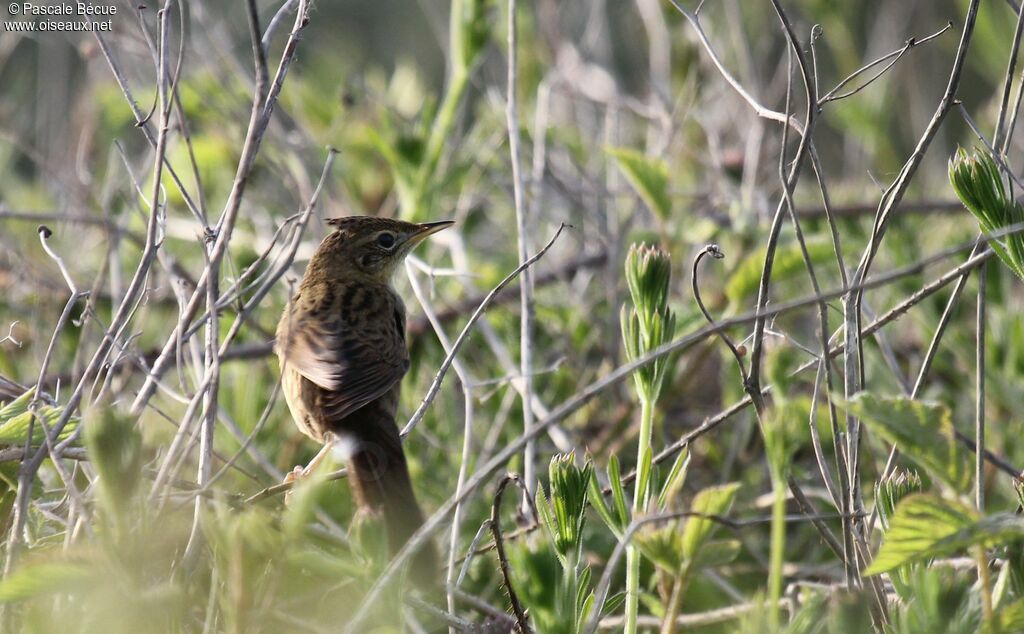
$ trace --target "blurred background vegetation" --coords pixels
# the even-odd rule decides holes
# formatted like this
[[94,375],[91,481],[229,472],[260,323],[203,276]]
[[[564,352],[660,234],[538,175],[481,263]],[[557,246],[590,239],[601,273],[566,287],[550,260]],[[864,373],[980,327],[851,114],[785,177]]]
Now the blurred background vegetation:
[[[275,324],[330,216],[364,214],[458,221],[458,229],[420,248],[412,270],[451,341],[485,293],[519,264],[506,119],[507,4],[486,0],[460,0],[465,19],[451,21],[447,1],[319,1],[313,7],[248,184],[221,277],[225,288],[266,251],[281,256],[278,228],[309,203],[331,146],[339,152],[289,273],[263,299],[221,359],[213,472],[231,464],[205,492],[199,552],[189,545],[199,444],[175,454],[169,481],[152,488],[180,424],[196,439],[200,416],[185,412],[203,377],[202,330],[186,343],[141,417],[127,412],[205,265],[202,228],[165,170],[165,238],[139,307],[72,423],[85,429],[61,473],[47,460],[33,490],[21,557],[0,588],[8,626],[34,631],[339,631],[386,562],[371,534],[349,534],[353,505],[343,482],[312,486],[285,509],[282,495],[244,502],[320,449],[298,433],[275,389],[279,374],[270,346]],[[672,257],[669,305],[679,336],[705,325],[690,289],[691,262],[706,243],[718,243],[726,258],[701,265],[701,297],[716,320],[754,310],[769,223],[780,198],[781,125],[759,117],[715,69],[692,27],[667,1],[520,1],[518,95],[531,254],[564,222],[572,225],[536,265],[535,410],[538,419],[630,358],[622,343],[619,308],[631,298],[623,267],[631,243],[656,243]],[[0,38],[0,337],[0,375],[33,386],[69,292],[60,270],[40,245],[37,224],[54,230],[48,243],[89,298],[78,302],[57,340],[41,387],[59,412],[99,344],[138,262],[150,212],[154,156],[95,36],[1,33]],[[969,2],[948,0],[789,1],[783,4],[808,54],[815,24],[813,54],[821,95],[865,63],[951,26],[943,35],[910,48],[887,73],[854,96],[826,104],[814,132],[846,263],[853,268],[869,240],[877,201],[913,151],[946,86]],[[255,84],[244,4],[187,2],[170,8],[170,60],[185,48],[166,156],[194,203],[215,224],[232,187]],[[522,434],[518,291],[509,289],[478,323],[459,356],[464,371],[450,377],[406,444],[417,493],[429,514],[454,494],[462,461],[470,474]],[[767,519],[706,534],[719,556],[695,564],[653,533],[643,540],[640,611],[654,627],[669,613],[703,631],[763,631],[772,542]],[[769,519],[778,487],[755,416],[747,408],[693,443],[664,510],[687,510],[699,495],[722,516]],[[982,145],[956,108],[938,132],[889,229],[872,271],[886,272],[975,239],[979,227],[950,187],[945,165],[958,146]],[[832,432],[813,372],[788,375],[819,349],[817,314],[812,307],[771,320],[765,369],[787,419],[785,467],[837,533],[842,525],[816,466],[807,419],[815,407],[825,455],[834,462]],[[576,631],[576,605],[562,604],[569,567],[583,595],[594,589],[618,541],[613,519],[587,510],[578,562],[568,567],[551,548],[555,539],[505,503],[505,528],[527,533],[508,542],[513,582],[538,631]],[[1018,398],[1024,373],[1021,282],[994,258],[987,263],[987,446],[1011,465],[1024,465]],[[721,62],[762,105],[782,112],[787,98],[787,42],[771,2],[706,1],[699,20]],[[785,530],[785,617],[795,631],[858,631],[871,626],[868,593],[846,592],[843,566],[808,522],[793,521]],[[652,417],[655,454],[745,396],[733,358],[718,339],[709,338],[670,360]],[[545,466],[553,454],[573,451],[578,466],[589,456],[602,487],[614,456],[625,474],[634,468],[642,412],[631,381],[604,390],[539,441],[543,490],[553,496]],[[973,568],[946,558],[942,567],[909,567],[889,586],[891,631],[935,631],[929,623],[975,631],[981,619]],[[949,296],[948,289],[926,298],[864,345],[865,390],[886,397],[909,393]],[[1017,16],[1008,2],[983,2],[956,98],[990,138],[997,116]],[[918,397],[945,407],[954,427],[973,435],[976,281],[969,280]],[[158,9],[115,1],[119,11],[104,42],[143,113],[157,96],[152,46]],[[413,366],[405,380],[399,424],[418,406],[446,353],[402,271],[395,283],[408,304]],[[454,610],[463,620],[508,628],[509,604],[490,550],[473,557]],[[842,285],[816,175],[805,165],[794,197],[822,289]],[[785,224],[773,276],[772,304],[812,293],[794,234]],[[10,453],[0,465],[2,534],[9,536],[26,419],[0,412]],[[866,320],[883,313],[962,260],[963,253],[866,294]],[[457,532],[460,561],[491,508],[497,476],[467,500]],[[862,444],[864,495],[870,511],[890,445],[872,426]],[[1012,479],[992,468],[985,472],[988,509],[1013,512],[1018,502]],[[626,573],[621,563],[610,574],[605,628],[617,630]],[[287,12],[267,50],[272,76],[294,17]],[[1007,563],[1001,569],[1007,606],[1019,596]],[[237,300],[219,312],[222,336],[240,313]],[[282,3],[256,2],[264,29]],[[1014,168],[1024,137],[1012,136],[1004,161]],[[804,92],[794,71],[793,108],[802,121]],[[842,305],[830,302],[831,327],[841,326]],[[469,453],[462,457],[466,413],[471,413]],[[447,522],[434,539],[445,551],[450,541]],[[683,519],[668,532],[700,534]],[[130,458],[95,458],[113,446]],[[738,343],[750,334],[747,325],[729,330]],[[671,484],[669,459],[655,481]],[[520,454],[505,469],[523,471]],[[105,400],[91,402],[106,381]],[[799,138],[789,133],[789,159]]]

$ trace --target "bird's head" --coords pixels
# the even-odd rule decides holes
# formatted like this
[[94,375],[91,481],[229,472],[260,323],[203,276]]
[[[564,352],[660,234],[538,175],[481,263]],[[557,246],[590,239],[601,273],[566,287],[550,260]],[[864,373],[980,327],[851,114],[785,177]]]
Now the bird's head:
[[324,239],[312,261],[324,268],[329,275],[357,275],[388,283],[397,268],[416,245],[428,236],[452,225],[454,221],[442,221],[423,223],[414,223],[393,219],[368,216],[351,216],[329,219],[325,221],[336,230]]

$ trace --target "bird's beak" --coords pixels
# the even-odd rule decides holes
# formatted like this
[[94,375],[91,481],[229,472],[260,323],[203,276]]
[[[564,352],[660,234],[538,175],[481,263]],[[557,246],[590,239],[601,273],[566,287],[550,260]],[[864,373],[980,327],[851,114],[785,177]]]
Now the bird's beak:
[[443,221],[438,221],[418,224],[418,231],[410,237],[410,241],[414,242],[418,242],[430,235],[442,230],[456,223],[455,221],[449,220],[445,220]]

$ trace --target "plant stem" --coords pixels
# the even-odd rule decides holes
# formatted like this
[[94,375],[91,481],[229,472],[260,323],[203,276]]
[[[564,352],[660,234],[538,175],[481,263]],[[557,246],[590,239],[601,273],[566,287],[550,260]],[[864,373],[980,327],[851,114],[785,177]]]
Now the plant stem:
[[785,515],[786,493],[787,489],[785,479],[780,476],[773,476],[773,497],[771,532],[771,543],[769,581],[769,609],[771,632],[779,632],[781,623],[779,603],[782,595],[783,566],[785,542]]
[[568,610],[568,613],[572,614],[573,632],[579,632],[582,624],[579,620],[582,615],[578,612],[576,600],[579,585],[578,572],[578,559],[574,552],[567,557],[567,562],[564,569],[564,580],[563,591],[564,595],[561,604],[564,610]]
[[408,196],[409,200],[403,202],[403,217],[414,220],[420,219],[427,191],[434,180],[442,152],[454,126],[456,115],[469,80],[469,70],[461,67],[454,67],[444,97],[433,122],[413,191]]
[[[632,508],[632,522],[636,520],[645,510],[642,508],[648,482],[648,477],[641,477],[643,461],[650,450],[653,422],[654,403],[641,396],[641,423],[638,443],[637,462],[637,470],[638,476],[636,480]],[[637,627],[640,565],[640,553],[634,545],[627,545],[627,584],[625,610],[625,634],[635,634]]]
[[686,578],[689,574],[685,570],[674,577],[671,594],[668,602],[666,614],[662,623],[661,634],[675,634],[677,627],[677,620],[680,610],[683,592],[686,586]]
[[991,632],[997,631],[997,625],[994,618],[992,588],[985,550],[983,545],[977,545],[974,550],[978,568],[979,582],[981,589],[981,601],[983,622],[985,625],[984,630]]

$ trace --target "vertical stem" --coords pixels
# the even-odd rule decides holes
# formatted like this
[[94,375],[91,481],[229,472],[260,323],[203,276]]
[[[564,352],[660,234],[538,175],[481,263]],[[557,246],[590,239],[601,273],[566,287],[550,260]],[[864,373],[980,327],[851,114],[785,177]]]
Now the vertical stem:
[[[464,419],[463,440],[455,495],[462,495],[469,472],[469,466],[472,459],[474,406],[473,397],[470,386],[475,383],[465,365],[456,357],[452,356],[452,365],[461,384],[464,398]],[[464,508],[461,503],[457,503],[454,510],[450,532],[446,577],[447,597],[447,605],[450,612],[455,613],[456,564],[460,548],[460,532],[463,519]],[[406,259],[405,266],[410,285],[415,296],[447,355],[453,355],[453,345],[445,333],[441,322],[418,281],[412,263]]]
[[[529,258],[529,239],[524,194],[524,187],[520,157],[520,138],[516,91],[518,66],[516,16],[516,0],[508,0],[508,65],[507,88],[507,121],[513,178],[513,191],[517,228],[519,260],[521,264]],[[533,273],[527,268],[523,273],[520,290],[521,314],[520,369],[523,383],[522,402],[524,428],[524,435],[530,435],[535,423],[532,400],[533,334]],[[536,442],[531,438],[526,444],[524,452],[524,481],[525,487],[522,513],[529,514],[529,496],[536,491]]]
[[[204,381],[203,398],[204,413],[200,429],[200,450],[197,480],[200,487],[208,486],[212,473],[213,443],[218,404],[220,361],[219,354],[219,323],[216,304],[219,297],[219,263],[207,260],[207,264],[210,268],[210,273],[206,287],[208,309],[210,316],[207,322]],[[196,495],[192,528],[184,557],[189,560],[195,557],[201,544],[201,528],[202,510],[207,501],[206,496]],[[204,245],[208,248],[212,245]]]
[[[654,403],[641,396],[641,422],[637,455],[637,474],[632,505],[631,521],[636,522],[639,516],[643,514],[643,499],[645,495],[648,482],[647,478],[642,476],[643,472],[642,466],[646,456],[650,451],[653,422],[653,410]],[[626,551],[627,563],[627,583],[625,611],[625,634],[634,634],[637,628],[640,563],[640,553],[634,545],[629,544]]]
[[579,631],[583,624],[578,621],[580,615],[577,610],[576,598],[578,593],[579,582],[578,575],[578,559],[574,551],[567,556],[567,563],[564,570],[563,601],[563,609],[569,610],[569,612],[572,616],[573,631]]
[[975,453],[976,461],[975,493],[976,505],[979,513],[984,513],[984,473],[985,451],[985,352],[986,330],[986,270],[984,266],[978,268],[978,281],[976,337],[976,416],[975,424],[976,430],[976,449]]
[[[986,295],[987,287],[985,266],[978,268],[978,286],[976,324],[976,455],[975,493],[976,505],[979,513],[984,514],[985,413],[985,351],[986,329]],[[983,618],[987,630],[992,631],[995,624],[993,617],[993,601],[991,583],[984,545],[977,545],[975,554],[977,561]]]
[[771,632],[779,632],[781,627],[780,602],[782,595],[783,565],[785,542],[785,521],[786,483],[783,477],[773,475],[773,498],[771,532],[769,583],[769,613]]
[[987,626],[981,629],[988,632],[998,631],[994,617],[991,581],[987,563],[987,559],[984,546],[979,544],[975,546],[974,552],[978,568],[979,582],[981,589],[981,602],[983,623]]
[[676,621],[680,611],[682,595],[686,585],[686,578],[687,573],[683,571],[674,578],[671,592],[666,612],[662,622],[661,634],[675,634],[677,627]]

